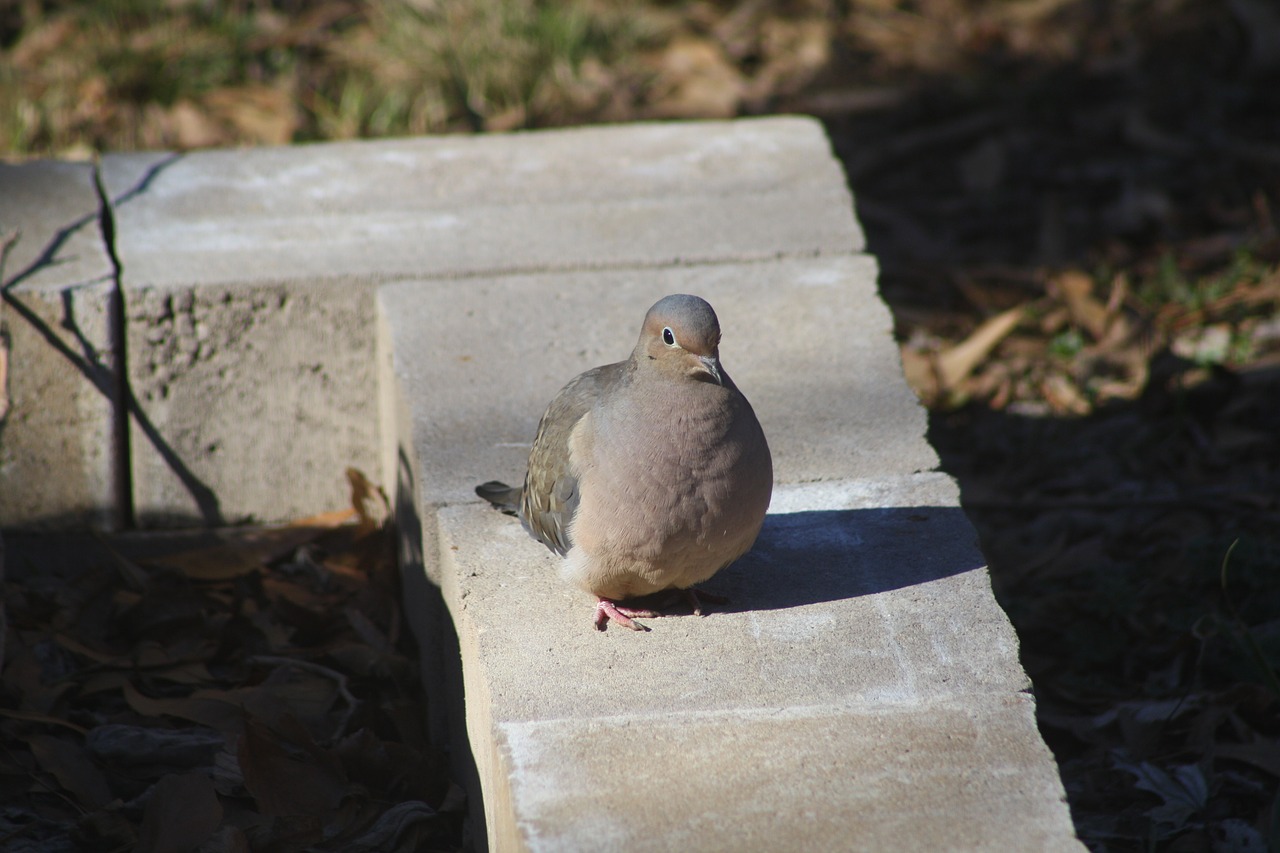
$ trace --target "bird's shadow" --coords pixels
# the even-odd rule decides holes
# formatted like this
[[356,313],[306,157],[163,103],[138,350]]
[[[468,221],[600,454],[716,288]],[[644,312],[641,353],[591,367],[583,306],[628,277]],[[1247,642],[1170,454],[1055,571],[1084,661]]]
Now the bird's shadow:
[[752,551],[698,588],[728,599],[728,603],[712,605],[719,612],[781,609],[872,595],[926,583],[984,567],[985,563],[973,528],[960,508],[931,506],[799,512],[769,515]]

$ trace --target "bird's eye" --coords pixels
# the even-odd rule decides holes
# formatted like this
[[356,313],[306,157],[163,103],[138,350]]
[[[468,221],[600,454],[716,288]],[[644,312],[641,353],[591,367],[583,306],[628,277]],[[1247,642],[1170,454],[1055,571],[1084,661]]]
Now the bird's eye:
[[664,327],[662,334],[662,339],[667,346],[675,346],[676,342],[674,334],[670,327]]

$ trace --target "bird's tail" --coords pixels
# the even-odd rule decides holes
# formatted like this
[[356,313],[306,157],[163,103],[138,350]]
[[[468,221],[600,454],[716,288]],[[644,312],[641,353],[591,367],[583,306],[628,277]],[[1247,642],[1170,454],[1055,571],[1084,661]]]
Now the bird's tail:
[[521,487],[512,487],[499,481],[494,480],[483,483],[475,487],[476,494],[491,504],[497,509],[508,515],[517,515],[519,508],[523,491]]

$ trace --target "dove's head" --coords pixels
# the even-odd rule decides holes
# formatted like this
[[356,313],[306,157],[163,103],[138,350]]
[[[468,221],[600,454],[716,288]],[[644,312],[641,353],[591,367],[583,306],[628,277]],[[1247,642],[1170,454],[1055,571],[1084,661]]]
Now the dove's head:
[[634,358],[668,376],[681,377],[723,385],[724,379],[718,356],[718,346],[721,334],[717,316],[709,303],[699,297],[685,294],[675,294],[664,297],[649,309],[642,327]]

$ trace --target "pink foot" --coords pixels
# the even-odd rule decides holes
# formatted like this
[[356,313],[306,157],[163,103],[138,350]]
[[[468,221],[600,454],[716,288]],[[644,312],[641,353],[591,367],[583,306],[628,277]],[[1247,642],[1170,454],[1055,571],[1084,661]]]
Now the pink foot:
[[602,631],[606,630],[606,624],[611,619],[620,625],[636,631],[649,631],[649,628],[638,622],[631,617],[654,618],[662,615],[652,610],[636,609],[620,605],[608,599],[598,598],[594,623],[597,630]]

